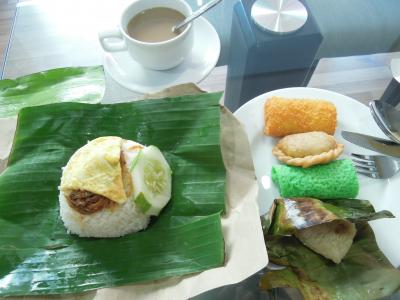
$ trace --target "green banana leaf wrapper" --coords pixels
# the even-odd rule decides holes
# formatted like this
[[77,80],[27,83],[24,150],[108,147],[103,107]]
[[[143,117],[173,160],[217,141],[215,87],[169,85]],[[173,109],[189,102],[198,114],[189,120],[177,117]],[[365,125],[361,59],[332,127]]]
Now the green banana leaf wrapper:
[[358,300],[371,300],[389,296],[400,289],[400,271],[395,269],[379,249],[373,232],[367,222],[361,222],[357,225],[357,233],[349,251],[340,264],[336,264],[309,249],[294,237],[274,236],[266,236],[266,243],[270,261],[287,267],[285,269],[267,272],[260,282],[260,288],[266,290],[282,287],[291,287],[299,290],[305,300],[341,300],[345,299]]
[[338,220],[347,220],[351,222],[368,221],[384,218],[393,218],[394,216],[388,211],[375,212],[374,208],[368,200],[352,199],[324,199],[323,201],[312,198],[281,198],[275,200],[268,214],[264,223],[268,225],[268,234],[273,235],[291,235],[298,231],[314,226]]
[[37,73],[17,78],[13,80],[9,79],[0,80],[0,118],[16,116],[21,108],[55,103],[68,102],[99,103],[104,95],[105,85],[105,79],[102,65],[92,67],[77,67],[61,68]]
[[[220,146],[220,93],[213,93],[109,105],[73,103],[62,103],[22,109],[19,114],[17,129],[7,167],[0,177],[0,296],[65,294],[81,292],[94,289],[148,281],[198,272],[222,265],[224,261],[224,245],[220,217],[225,207],[225,173]],[[146,230],[119,238],[109,239],[81,238],[68,234],[59,217],[58,197],[61,172],[72,154],[89,140],[106,135],[114,135],[148,145],[153,144],[160,148],[173,170],[172,198],[168,205]]]

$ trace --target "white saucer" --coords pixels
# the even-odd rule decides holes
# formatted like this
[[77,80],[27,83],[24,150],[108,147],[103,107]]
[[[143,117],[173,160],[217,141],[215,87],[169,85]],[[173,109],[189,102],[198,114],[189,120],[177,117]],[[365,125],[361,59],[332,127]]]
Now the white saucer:
[[194,35],[194,42],[192,50],[181,64],[174,68],[163,71],[150,70],[143,67],[130,57],[127,51],[116,52],[112,53],[107,52],[104,57],[104,65],[105,69],[113,79],[124,87],[130,90],[141,93],[152,93],[174,85],[191,82],[198,83],[207,76],[216,65],[220,52],[220,42],[218,34],[212,25],[204,17],[200,17],[193,23]]

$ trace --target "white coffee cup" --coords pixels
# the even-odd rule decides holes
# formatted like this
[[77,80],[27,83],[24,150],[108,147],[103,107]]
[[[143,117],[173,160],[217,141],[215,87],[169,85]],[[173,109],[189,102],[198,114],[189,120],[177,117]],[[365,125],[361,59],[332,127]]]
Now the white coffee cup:
[[139,13],[145,10],[156,7],[166,7],[180,12],[186,17],[192,13],[191,7],[184,0],[137,0],[126,7],[121,16],[119,22],[119,27],[111,30],[104,31],[99,34],[99,38],[101,45],[106,52],[128,51],[132,58],[146,68],[157,70],[164,70],[172,68],[180,64],[191,50],[193,45],[193,33],[192,24],[189,24],[180,34],[173,38],[165,41],[150,43],[137,40],[131,37],[127,33],[127,27],[130,20]]

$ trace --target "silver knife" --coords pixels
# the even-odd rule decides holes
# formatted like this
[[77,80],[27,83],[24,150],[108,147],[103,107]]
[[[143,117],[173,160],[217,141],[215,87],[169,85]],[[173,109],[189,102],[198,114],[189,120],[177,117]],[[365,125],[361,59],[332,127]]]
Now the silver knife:
[[372,136],[346,131],[342,131],[342,137],[346,140],[352,143],[367,149],[386,155],[398,158],[400,158],[400,145],[392,141]]

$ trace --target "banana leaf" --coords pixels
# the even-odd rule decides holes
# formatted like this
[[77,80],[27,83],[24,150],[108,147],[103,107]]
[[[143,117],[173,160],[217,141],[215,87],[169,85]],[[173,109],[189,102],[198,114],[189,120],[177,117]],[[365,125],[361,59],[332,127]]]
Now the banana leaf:
[[105,80],[102,66],[95,66],[93,67],[74,67],[55,69],[20,77],[14,80],[8,79],[0,80],[0,118],[7,117],[16,116],[21,108],[29,106],[34,106],[62,102],[99,103],[103,96],[105,88]]
[[[220,108],[218,102],[222,93],[213,93],[109,105],[73,103],[53,104],[22,109],[19,114],[18,123],[8,166],[0,178],[0,296],[60,294],[81,292],[92,289],[160,279],[198,272],[222,265],[224,261],[224,246],[220,216],[225,207],[225,172],[220,147]],[[89,140],[105,135],[115,135],[147,145],[152,144],[158,146],[166,157],[173,171],[172,199],[158,218],[154,219],[148,229],[141,232],[114,239],[81,238],[67,233],[59,217],[58,196],[61,172],[71,155]]]
[[306,247],[294,237],[268,236],[266,242],[270,261],[287,267],[282,270],[267,272],[260,282],[261,289],[267,290],[279,287],[289,287],[298,289],[301,293],[305,300],[319,300],[323,299],[340,300],[346,299],[359,300],[367,300],[378,299],[391,295],[400,289],[400,271],[394,268],[379,249],[373,232],[367,222],[357,223],[357,233],[352,246],[347,254],[340,264],[335,264],[329,260],[322,257]]
[[272,235],[293,235],[296,231],[305,229],[313,226],[338,220],[347,220],[351,222],[368,221],[384,218],[393,218],[394,216],[388,211],[382,211],[376,212],[371,204],[368,200],[350,199],[325,199],[322,201],[312,198],[281,198],[275,200],[268,216],[272,222],[268,229],[268,233]]

